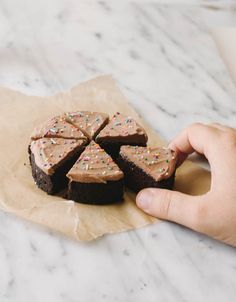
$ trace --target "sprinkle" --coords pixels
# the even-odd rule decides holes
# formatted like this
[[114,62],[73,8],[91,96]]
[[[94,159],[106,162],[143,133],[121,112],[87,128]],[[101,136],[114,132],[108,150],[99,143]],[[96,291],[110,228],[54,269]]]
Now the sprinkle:
[[164,170],[164,168],[160,168],[159,171],[159,172],[163,172]]
[[86,163],[85,169],[88,170],[89,169],[89,165],[87,164]]
[[169,160],[167,158],[166,163],[169,163]]
[[53,154],[51,152],[50,157],[53,157]]
[[129,117],[128,116],[125,120],[125,123],[131,123],[132,121],[133,120]]
[[106,171],[104,171],[103,170],[102,175],[105,175],[106,173]]
[[90,159],[90,157],[89,156],[85,156],[83,159],[85,160],[83,161],[89,161]]
[[56,144],[56,142],[52,137],[50,140],[52,144]]
[[59,132],[58,131],[58,129],[54,128],[50,128],[49,131],[55,133]]

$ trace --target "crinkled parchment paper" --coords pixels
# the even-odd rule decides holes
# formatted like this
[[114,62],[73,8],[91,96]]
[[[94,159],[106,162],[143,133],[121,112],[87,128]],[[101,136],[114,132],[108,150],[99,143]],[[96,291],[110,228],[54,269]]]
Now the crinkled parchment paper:
[[[108,233],[115,233],[137,228],[156,222],[158,220],[141,212],[135,205],[135,195],[128,190],[125,194],[125,200],[122,204],[103,206],[86,205],[80,204],[54,196],[50,196],[37,188],[33,181],[29,164],[27,150],[30,134],[33,128],[40,123],[52,116],[63,113],[64,111],[83,110],[104,111],[112,114],[117,111],[130,115],[139,121],[147,130],[149,137],[149,144],[163,145],[163,140],[147,125],[140,118],[124,97],[111,76],[101,76],[79,85],[66,92],[49,97],[28,96],[6,88],[0,88],[0,127],[1,131],[0,146],[0,209],[15,214],[26,219],[45,226],[78,240],[85,241],[91,240]],[[195,195],[207,191],[210,183],[210,176],[208,172],[193,163],[187,162],[178,171],[176,181],[176,189]]]
[[236,51],[236,27],[220,27],[213,30],[212,29],[212,34],[222,58],[235,84],[236,84],[236,61],[235,57]]

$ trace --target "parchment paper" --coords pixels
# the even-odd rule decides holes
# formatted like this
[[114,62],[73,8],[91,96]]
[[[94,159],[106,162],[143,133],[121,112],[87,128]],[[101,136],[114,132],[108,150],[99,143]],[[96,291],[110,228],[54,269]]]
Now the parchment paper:
[[236,84],[236,27],[223,27],[221,28],[217,28],[213,30],[212,29],[212,34],[217,46],[223,60],[235,84]]
[[[27,150],[30,134],[33,128],[40,123],[52,116],[63,113],[64,111],[83,110],[105,111],[110,114],[119,111],[135,118],[145,127],[149,136],[149,144],[163,145],[164,141],[141,119],[127,101],[115,84],[111,76],[102,76],[73,87],[70,91],[45,98],[27,95],[5,88],[0,88],[0,127],[1,131],[0,146],[0,208],[5,211],[13,213],[28,220],[38,223],[75,239],[83,241],[91,240],[108,233],[116,233],[144,226],[156,222],[156,219],[145,214],[135,206],[135,195],[128,190],[125,194],[125,200],[122,204],[105,206],[84,205],[65,200],[59,197],[50,196],[37,188],[33,181],[29,164]],[[188,193],[195,195],[206,192],[210,184],[210,177],[209,172],[190,162],[186,162],[178,171],[176,179],[176,189]]]

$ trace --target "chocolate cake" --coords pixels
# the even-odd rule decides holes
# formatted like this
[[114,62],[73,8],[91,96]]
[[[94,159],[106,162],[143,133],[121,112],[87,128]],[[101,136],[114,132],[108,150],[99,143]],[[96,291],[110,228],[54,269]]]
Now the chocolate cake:
[[29,147],[30,159],[31,164],[32,168],[32,175],[34,179],[37,186],[49,194],[53,194],[58,192],[65,188],[69,180],[66,178],[66,174],[75,162],[81,153],[84,149],[84,140],[67,139],[59,138],[42,138],[35,141],[32,141]]
[[171,150],[164,148],[146,147],[147,135],[145,131],[133,118],[117,113],[109,120],[109,116],[104,113],[85,111],[75,111],[66,113],[52,118],[35,128],[31,136],[31,142],[29,146],[29,152],[33,178],[37,186],[49,194],[55,194],[66,188],[67,198],[83,203],[94,204],[108,204],[118,202],[123,199],[124,181],[128,187],[136,192],[144,188],[149,187],[172,188],[174,182],[176,158],[176,154]]
[[145,131],[133,118],[125,116],[118,112],[112,117],[112,118],[108,124],[103,128],[97,136],[95,140],[103,149],[115,159],[118,156],[121,145],[127,145],[146,146],[147,140],[147,135]]
[[117,162],[119,166],[124,173],[125,177],[125,185],[131,189],[136,192],[148,187],[165,188],[170,189],[173,187],[175,174],[175,167],[177,159],[175,152],[167,148],[159,147],[149,147],[127,146],[122,146],[121,148],[119,157]]
[[91,140],[95,138],[95,137],[108,122],[109,120],[109,116],[105,113],[94,112],[88,111],[78,111],[74,112],[69,112],[65,113],[65,117],[68,122],[72,124],[78,128]]
[[82,139],[86,141],[88,141],[88,139],[82,131],[78,128],[71,124],[66,121],[65,117],[61,116],[57,116],[48,120],[40,125],[40,126],[36,127],[31,135],[31,139],[34,140],[45,137],[46,138],[61,138],[78,139]]
[[123,180],[124,176],[123,173],[108,154],[97,144],[93,141],[91,141],[67,175],[70,180],[69,183],[68,198],[82,203],[99,204],[108,204],[122,201],[123,197]]

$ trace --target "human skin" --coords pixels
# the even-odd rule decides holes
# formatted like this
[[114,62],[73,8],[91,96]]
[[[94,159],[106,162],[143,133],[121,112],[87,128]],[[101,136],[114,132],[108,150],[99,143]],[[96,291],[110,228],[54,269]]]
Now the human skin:
[[183,225],[196,231],[207,235],[232,246],[236,246],[236,130],[232,128],[215,123],[208,125],[197,123],[185,128],[169,145],[170,148],[177,151],[179,161],[178,166],[186,159],[188,155],[196,151],[201,154],[205,155],[209,162],[211,170],[211,185],[210,189],[206,194],[198,196],[192,196],[178,192],[162,189],[148,188],[139,192],[136,198],[137,206],[145,212],[161,219],[168,220]]

